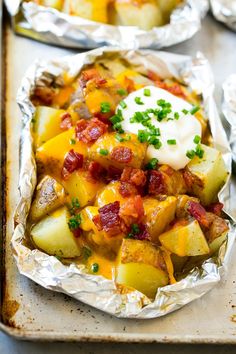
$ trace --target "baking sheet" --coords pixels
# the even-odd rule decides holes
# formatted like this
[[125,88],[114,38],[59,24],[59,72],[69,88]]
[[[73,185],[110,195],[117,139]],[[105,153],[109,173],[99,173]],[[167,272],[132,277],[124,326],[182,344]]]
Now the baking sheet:
[[[57,340],[87,340],[152,342],[194,342],[236,343],[236,326],[235,319],[236,311],[235,307],[236,303],[235,285],[236,273],[235,267],[230,266],[227,278],[212,291],[200,299],[180,310],[165,317],[153,320],[144,321],[116,319],[62,295],[45,290],[18,274],[9,245],[12,231],[12,215],[17,199],[19,138],[20,124],[20,113],[15,102],[15,95],[21,79],[25,71],[35,58],[44,56],[48,59],[57,56],[65,55],[68,51],[50,47],[22,38],[15,38],[8,28],[7,33],[7,90],[6,113],[5,117],[7,122],[8,158],[7,171],[9,179],[7,186],[7,215],[8,219],[6,241],[5,277],[6,276],[4,303],[4,324],[0,325],[5,331],[21,338]],[[232,48],[234,38],[230,33],[215,24],[209,18],[205,23],[205,29],[194,40],[170,50],[180,53],[193,55],[199,48],[211,60],[216,77],[218,86],[233,69],[235,64],[235,57],[223,55],[227,49]],[[235,196],[232,200],[232,206],[236,205]],[[225,48],[222,52],[218,51],[218,46]],[[236,254],[235,250],[231,259],[235,259]],[[235,190],[232,190],[232,196],[236,195]],[[220,104],[218,89],[217,96]],[[224,66],[225,73],[221,72]],[[209,32],[210,37],[206,37]]]

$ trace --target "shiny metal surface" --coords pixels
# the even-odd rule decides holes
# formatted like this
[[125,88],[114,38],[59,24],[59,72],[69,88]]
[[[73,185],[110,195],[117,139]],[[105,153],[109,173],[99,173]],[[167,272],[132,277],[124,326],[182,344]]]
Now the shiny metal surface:
[[[8,208],[7,215],[9,220],[6,238],[6,273],[5,296],[5,325],[0,325],[2,329],[18,337],[27,337],[32,339],[65,340],[137,341],[142,342],[154,341],[158,342],[217,343],[236,343],[235,307],[236,303],[235,285],[236,271],[235,267],[231,261],[227,279],[204,297],[176,312],[159,319],[144,321],[116,319],[66,297],[43,289],[19,275],[14,264],[10,247],[10,241],[12,229],[12,218],[16,200],[16,196],[18,164],[18,144],[20,121],[20,114],[15,102],[16,91],[24,72],[36,57],[52,58],[69,52],[65,50],[54,48],[21,38],[16,38],[8,29],[7,34],[8,51],[7,56],[7,89],[6,118],[7,124],[11,129],[11,133],[8,137],[8,155],[15,157],[8,160],[8,171],[12,183],[7,185]],[[218,104],[220,104],[221,91],[220,86],[225,77],[234,70],[235,56],[232,50],[235,40],[233,33],[216,24],[212,19],[208,18],[204,23],[204,29],[190,41],[170,50],[180,53],[193,54],[199,49],[206,55],[211,62],[216,79]],[[235,194],[232,190],[232,202],[235,202]],[[236,254],[234,249],[233,261]],[[15,53],[19,53],[16,57]]]

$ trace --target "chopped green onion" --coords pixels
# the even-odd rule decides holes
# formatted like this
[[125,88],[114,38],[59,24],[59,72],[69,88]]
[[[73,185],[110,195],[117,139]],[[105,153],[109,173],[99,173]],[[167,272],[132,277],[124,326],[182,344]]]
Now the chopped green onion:
[[174,139],[169,139],[168,141],[167,139],[167,144],[172,145],[176,145],[176,140]]
[[195,144],[199,144],[201,140],[201,137],[198,135],[196,135],[193,140],[193,141]]
[[101,113],[109,113],[111,111],[111,107],[109,102],[102,102],[100,105]]
[[174,119],[178,120],[179,118],[180,117],[178,112],[175,112],[174,115]]
[[185,109],[183,109],[182,111],[186,116],[189,112],[189,111]]
[[200,157],[198,158],[203,158],[204,154],[204,150],[202,148],[200,144],[198,144],[196,148],[195,155],[196,153],[196,156]]
[[142,143],[147,142],[149,135],[148,131],[146,130],[139,130],[138,133],[138,140]]
[[85,247],[82,248],[82,258],[86,261],[92,254],[92,253],[91,249],[85,246]]
[[198,106],[193,106],[193,107],[190,111],[191,114],[193,115],[200,110],[200,107]]
[[106,149],[100,149],[99,151],[100,155],[101,155],[105,156],[109,154],[109,151]]
[[120,135],[121,134],[116,134],[115,137],[116,140],[120,142],[128,141],[131,140],[131,136],[129,135],[126,137],[125,138]]
[[124,89],[118,89],[117,92],[120,96],[123,96],[127,95],[127,91]]
[[194,150],[189,150],[186,152],[186,156],[190,159],[193,159],[195,155],[196,154]]
[[99,264],[97,263],[93,263],[91,267],[93,273],[97,273],[99,269]]
[[155,169],[158,163],[158,159],[154,158],[153,158],[146,164],[145,168],[148,170],[152,170]]
[[144,90],[144,96],[148,97],[151,96],[151,92],[150,89],[146,88]]
[[74,215],[70,218],[68,222],[68,227],[69,225],[70,230],[74,230],[78,228],[80,226],[81,222],[81,215],[79,214],[75,214],[77,215]]
[[140,228],[139,228],[138,224],[133,224],[132,223],[131,228],[133,234],[138,234],[140,232]]
[[70,144],[72,145],[76,144],[76,140],[74,139],[70,139]]
[[125,101],[120,101],[119,105],[120,103],[120,105],[123,109],[127,108],[127,103],[126,105]]
[[140,97],[135,97],[135,101],[138,105],[142,105],[145,103],[142,102]]

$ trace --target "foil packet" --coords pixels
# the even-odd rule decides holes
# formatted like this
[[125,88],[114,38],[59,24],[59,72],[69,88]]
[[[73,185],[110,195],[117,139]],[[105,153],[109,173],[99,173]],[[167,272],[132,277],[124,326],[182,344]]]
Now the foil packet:
[[71,16],[51,8],[40,6],[32,2],[25,2],[21,0],[5,0],[6,6],[12,18],[12,24],[16,33],[44,42],[71,48],[95,48],[101,46],[116,46],[125,49],[150,48],[158,48],[167,47],[184,41],[192,37],[201,28],[201,18],[205,16],[209,8],[208,0],[184,0],[182,5],[178,6],[172,13],[170,19],[170,23],[164,26],[156,27],[149,31],[145,31],[133,26],[116,26],[104,24],[84,19],[77,16]]
[[235,31],[236,31],[236,2],[231,0],[210,0],[211,9],[214,16],[217,20],[223,23],[230,28]]
[[199,53],[193,58],[164,52],[123,50],[104,47],[87,52],[46,62],[38,61],[29,68],[22,81],[17,98],[22,114],[21,165],[19,182],[20,198],[15,214],[15,228],[12,240],[12,246],[17,265],[20,272],[45,288],[66,294],[80,301],[120,318],[134,318],[145,319],[159,317],[178,309],[208,292],[220,281],[226,270],[235,237],[235,229],[234,222],[230,215],[236,215],[230,203],[230,177],[219,194],[219,200],[225,204],[225,211],[229,216],[229,225],[230,229],[226,240],[222,245],[217,255],[207,260],[200,266],[193,269],[181,280],[174,284],[159,288],[153,302],[139,291],[121,291],[120,287],[113,281],[103,277],[89,274],[84,265],[71,264],[65,265],[54,256],[50,256],[37,249],[32,249],[26,234],[26,222],[36,182],[36,167],[33,149],[30,125],[35,108],[30,100],[30,95],[37,81],[46,83],[55,80],[61,81],[65,72],[69,78],[74,79],[85,65],[90,64],[101,58],[114,58],[122,57],[135,67],[138,72],[145,73],[148,69],[153,71],[163,78],[173,77],[189,86],[197,93],[202,95],[205,113],[208,118],[215,147],[221,151],[229,173],[231,169],[231,151],[217,111],[213,97],[214,85],[213,78],[209,64],[203,55]]

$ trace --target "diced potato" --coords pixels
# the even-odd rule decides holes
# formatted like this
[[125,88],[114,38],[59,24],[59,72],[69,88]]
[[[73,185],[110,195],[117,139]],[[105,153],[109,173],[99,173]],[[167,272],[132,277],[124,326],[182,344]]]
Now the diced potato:
[[181,194],[177,196],[177,200],[176,215],[177,218],[185,218],[189,216],[189,213],[187,209],[188,202],[192,201],[195,202],[199,202],[199,199],[194,197],[189,196],[184,194],[182,196]]
[[74,15],[79,16],[86,19],[92,20],[98,22],[107,23],[108,21],[107,14],[107,10],[108,2],[111,0],[92,0],[94,1],[88,0],[65,0],[64,3],[64,12],[71,14],[69,15]]
[[42,0],[42,5],[47,7],[51,7],[57,9],[57,10],[61,10],[63,5],[63,0]]
[[50,215],[43,219],[32,228],[31,232],[31,236],[34,243],[38,248],[44,251],[50,255],[58,256],[64,258],[73,258],[81,255],[80,247],[79,247],[73,234],[70,230],[68,225],[69,213],[65,207],[54,212]]
[[131,1],[115,0],[115,8],[117,15],[115,19],[115,24],[118,25],[133,26],[137,26],[144,30],[149,30],[156,26],[159,26],[163,24],[163,20],[161,12],[157,5],[156,1],[152,0],[140,2],[141,3],[137,5],[136,1],[130,0]]
[[224,184],[226,180],[228,173],[221,153],[217,150],[213,148],[209,147],[205,145],[201,145],[204,151],[203,159],[195,156],[190,162],[187,166],[189,170],[196,178],[196,182],[193,186],[193,194],[200,198],[202,204],[207,205],[212,202],[217,200],[217,195],[219,191]]
[[181,0],[158,0],[158,5],[162,14],[164,21],[164,22],[168,22],[169,20],[170,15],[174,8],[179,4]]
[[152,245],[150,242],[128,239],[123,240],[118,260],[116,282],[138,290],[150,298],[154,298],[158,287],[164,286],[169,283],[169,279],[161,249]]
[[143,204],[145,212],[146,218],[146,225],[151,238],[151,241],[155,243],[159,243],[159,235],[164,231],[171,221],[175,218],[175,214],[177,202],[177,197],[167,197],[164,201],[160,201],[156,199],[147,197],[143,199]]
[[[140,168],[143,162],[145,156],[146,150],[146,144],[139,142],[136,135],[132,134],[123,134],[123,138],[129,140],[122,142],[117,141],[116,137],[116,133],[106,133],[99,138],[92,146],[90,149],[89,154],[90,159],[99,162],[103,166],[107,168],[111,165],[121,169],[128,166],[136,168]],[[130,162],[119,162],[115,160],[112,156],[112,150],[118,147],[124,147],[129,148],[132,152],[133,156]],[[107,155],[103,155],[100,153],[101,149],[109,151]]]
[[91,180],[87,171],[81,169],[73,172],[67,180],[63,181],[62,182],[63,185],[66,191],[69,195],[70,199],[74,198],[78,198],[81,207],[83,207],[87,205],[92,203],[96,196],[99,190],[103,188],[105,184],[100,181]]
[[218,251],[223,242],[225,241],[228,233],[228,231],[224,232],[223,234],[216,238],[210,243],[209,242],[209,246],[211,254],[213,254]]
[[177,254],[172,253],[171,255],[171,259],[173,264],[174,270],[175,273],[179,273],[183,271],[182,270],[184,266],[188,260],[189,259],[186,255],[186,257],[182,257],[175,255]]
[[195,220],[186,225],[180,225],[175,227],[164,233],[159,236],[159,240],[164,247],[171,252],[176,254],[181,257],[188,256],[195,256],[207,254],[210,252],[209,247],[206,240],[204,235],[197,221]]
[[[88,149],[87,145],[80,141],[75,140],[75,134],[74,127],[62,133],[49,140],[44,144],[37,149],[36,153],[36,157],[38,168],[39,173],[49,174],[56,177],[61,177],[61,170],[63,166],[65,155],[72,149],[81,154],[86,158]],[[73,141],[76,144],[72,144]]]
[[42,181],[38,184],[33,202],[31,206],[30,217],[31,221],[33,222],[37,221],[53,211],[63,205],[66,201],[66,194],[64,189],[62,185],[58,183],[55,179],[49,176],[45,176]]
[[120,205],[127,201],[127,199],[123,197],[122,196],[119,192],[120,181],[112,181],[100,191],[97,195],[96,202],[95,200],[95,205],[101,207],[107,204],[112,203],[116,201],[120,201]]

